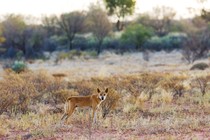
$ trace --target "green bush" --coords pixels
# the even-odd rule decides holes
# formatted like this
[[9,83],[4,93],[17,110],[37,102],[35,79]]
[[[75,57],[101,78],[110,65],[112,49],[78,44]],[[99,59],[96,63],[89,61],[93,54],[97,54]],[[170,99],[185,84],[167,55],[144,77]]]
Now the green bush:
[[195,69],[200,70],[204,70],[208,68],[210,66],[208,64],[204,63],[201,62],[201,63],[194,64],[190,69],[191,70],[197,70]]
[[103,42],[102,47],[104,49],[118,49],[116,50],[120,49],[120,39],[116,37],[106,37]]
[[91,35],[87,35],[87,37],[83,36],[76,36],[73,42],[74,49],[85,51],[83,50],[92,50],[96,49],[97,43],[97,42],[93,36]]
[[126,28],[121,37],[122,43],[128,45],[134,45],[136,50],[143,49],[141,48],[142,46],[146,41],[147,40],[153,35],[153,30],[150,28],[144,26],[140,24],[133,24],[135,25],[130,25]]
[[62,36],[55,35],[53,36],[52,36],[49,38],[50,40],[58,45],[63,46],[61,45],[66,45],[68,43],[68,39],[66,37],[61,35]]
[[13,71],[16,71],[14,72],[19,73],[25,71],[27,68],[26,62],[25,64],[23,61],[15,61],[12,65],[11,67]]
[[144,49],[154,50],[158,51],[162,50],[166,50],[170,51],[174,49],[178,49],[182,47],[183,42],[186,38],[186,35],[183,33],[169,33],[168,35],[161,37],[155,36],[148,40],[146,42],[143,47],[144,47]]

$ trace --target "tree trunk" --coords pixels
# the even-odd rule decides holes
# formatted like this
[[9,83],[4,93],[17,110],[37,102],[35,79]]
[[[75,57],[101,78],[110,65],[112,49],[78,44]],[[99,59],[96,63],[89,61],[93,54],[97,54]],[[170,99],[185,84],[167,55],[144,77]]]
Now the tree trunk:
[[101,41],[100,39],[98,44],[97,51],[98,56],[101,52],[101,47],[103,40],[102,38]]
[[72,50],[73,48],[73,43],[72,42],[74,38],[74,35],[68,35],[69,48],[69,50]]
[[72,40],[70,40],[69,43],[69,50],[72,50],[73,48]]
[[116,24],[117,31],[122,31],[124,27],[124,25],[119,19]]

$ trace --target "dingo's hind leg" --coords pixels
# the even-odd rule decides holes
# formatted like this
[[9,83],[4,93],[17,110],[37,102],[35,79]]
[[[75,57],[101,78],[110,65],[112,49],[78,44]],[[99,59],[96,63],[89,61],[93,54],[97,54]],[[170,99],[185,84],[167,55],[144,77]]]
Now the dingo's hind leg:
[[69,101],[65,103],[64,108],[64,114],[61,119],[61,121],[64,121],[62,120],[67,121],[67,119],[71,116],[75,109],[75,105],[74,107],[73,104]]

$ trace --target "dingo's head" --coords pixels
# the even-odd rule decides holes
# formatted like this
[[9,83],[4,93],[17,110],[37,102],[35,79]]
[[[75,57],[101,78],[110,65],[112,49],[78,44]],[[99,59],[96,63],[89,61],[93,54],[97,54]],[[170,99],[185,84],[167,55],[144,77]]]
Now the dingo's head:
[[100,91],[99,87],[98,89],[97,87],[98,96],[101,101],[105,100],[107,96],[108,92],[108,88],[107,87],[104,91]]

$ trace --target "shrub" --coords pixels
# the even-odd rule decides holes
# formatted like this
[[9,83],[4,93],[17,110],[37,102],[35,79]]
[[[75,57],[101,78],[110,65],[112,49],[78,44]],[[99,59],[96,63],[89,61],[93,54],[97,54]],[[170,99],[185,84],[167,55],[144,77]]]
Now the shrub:
[[120,98],[120,96],[115,90],[109,89],[109,94],[108,92],[107,98],[102,104],[102,115],[104,119],[110,112],[112,110],[116,108]]
[[186,88],[184,85],[184,81],[188,78],[186,76],[180,75],[169,75],[165,77],[164,80],[163,79],[160,83],[160,87],[164,89],[167,92],[171,92],[175,95],[173,96],[177,96],[178,95],[179,97],[182,96]]
[[210,66],[207,64],[202,62],[200,63],[195,64],[189,69],[192,70],[197,70],[195,69],[200,70],[204,70],[208,68]]
[[88,37],[82,36],[76,36],[74,40],[73,41],[74,48],[77,50],[85,51],[90,50],[96,50],[97,42],[97,40],[91,35],[86,36]]
[[0,55],[4,56],[2,55],[6,53],[6,48],[1,47],[1,43],[0,46]]
[[68,59],[71,60],[77,58],[82,58],[87,59],[92,58],[96,58],[98,55],[96,51],[85,51],[74,50],[67,52],[63,52],[59,53],[55,61],[57,63],[62,60]]
[[192,63],[197,60],[202,58],[207,57],[209,50],[209,40],[210,34],[208,30],[208,29],[206,30],[200,30],[196,32],[192,32],[188,34],[188,38],[186,39],[185,40],[183,44],[182,54],[184,59],[185,60],[189,63]]
[[66,36],[60,35],[53,35],[55,36],[52,36],[51,35],[50,40],[59,46],[59,45],[62,46],[68,44],[68,40]]
[[0,94],[1,98],[0,99],[0,114],[1,114],[5,111],[13,112],[15,113],[20,112],[25,113],[28,109],[28,107],[32,98],[36,93],[36,90],[34,86],[29,82],[20,77],[22,76],[14,73],[7,73],[7,75],[5,75],[3,80],[0,81]]
[[18,51],[16,51],[18,50],[12,47],[9,47],[6,52],[5,56],[9,58],[15,58]]
[[87,42],[86,46],[87,44],[86,49],[91,50],[95,50],[96,51],[97,50],[97,46],[98,42],[97,41],[93,36],[90,36],[86,38]]
[[61,80],[55,79],[54,79],[50,85],[48,87],[48,92],[47,92],[49,97],[51,97],[47,99],[52,99],[49,101],[53,101],[50,103],[54,106],[55,106],[59,103],[63,103],[66,98],[67,98],[68,92],[66,92],[68,84],[67,86],[67,82]]
[[16,112],[24,113],[28,111],[29,111],[29,105],[32,105],[36,103],[49,103],[56,109],[58,109],[57,104],[62,103],[63,103],[69,94],[73,93],[68,90],[67,89],[67,83],[64,81],[53,78],[53,77],[45,72],[42,71],[37,73],[31,72],[29,72],[17,74],[13,72],[6,71],[6,73],[2,80],[0,82],[0,114],[4,112],[4,111],[13,112],[18,113]]
[[140,79],[141,83],[141,87],[143,92],[149,94],[149,99],[151,99],[153,94],[157,93],[156,92],[156,88],[158,87],[159,83],[163,78],[163,76],[162,75],[157,73],[152,74],[144,73],[146,74],[142,74]]
[[23,61],[15,61],[11,67],[13,71],[16,71],[14,72],[19,73],[25,71],[27,68],[26,62],[25,64]]
[[54,61],[59,62],[57,61],[68,59],[68,55],[69,57],[68,53],[64,52],[62,52],[58,54],[56,60]]
[[124,31],[121,37],[122,41],[122,43],[123,43],[127,45],[133,45],[137,48],[134,49],[140,50],[142,46],[145,42],[147,40],[152,36],[153,32],[151,28],[148,28],[140,24],[134,24],[136,25],[131,25],[126,28],[125,33]]
[[208,84],[210,81],[210,75],[208,75],[206,76],[198,77],[193,79],[191,82],[191,86],[195,88],[198,88],[203,96],[205,95],[207,90],[208,90],[209,86]]
[[[52,84],[54,80],[53,77],[44,71],[40,71],[35,73],[33,72],[24,73],[20,76],[24,79],[28,81],[28,83],[32,84],[36,90],[37,91],[34,97],[33,98],[33,102],[42,102],[44,103],[50,100],[51,99],[45,99],[50,97],[48,96],[47,95],[47,93],[51,92],[51,88],[49,88]],[[45,95],[47,96],[46,98]]]
[[182,47],[183,42],[186,37],[187,36],[183,33],[169,33],[169,34],[162,37],[155,36],[145,42],[144,46],[143,44],[144,49],[155,50],[157,51],[164,50],[170,51],[174,49],[178,49]]
[[81,51],[75,50],[74,50],[67,52],[63,52],[59,53],[55,61],[58,62],[61,60],[70,59],[72,59],[76,57],[80,57],[81,55]]
[[[44,103],[49,103],[55,107],[57,103],[63,103],[63,101],[66,97],[67,92],[64,93],[63,91],[67,90],[67,82],[60,78],[54,77],[46,72],[45,71],[41,71],[34,73],[33,72],[26,74],[24,74],[21,76],[34,86],[37,92],[36,96],[33,99],[34,101]],[[60,93],[63,93],[59,96],[57,95]]]
[[96,51],[83,51],[82,53],[82,57],[86,59],[95,58],[99,55],[97,53]]
[[58,43],[56,41],[56,39],[55,41],[52,37],[47,39],[44,41],[44,48],[42,48],[46,51],[52,52],[56,50]]
[[144,73],[142,74],[137,76],[129,77],[129,80],[127,82],[128,86],[127,89],[131,92],[132,96],[134,96],[136,98],[140,95],[144,93],[144,94],[148,95],[148,99],[151,99],[154,94],[156,93],[156,89],[158,86],[158,84],[162,79],[163,78],[161,74],[155,73],[154,74],[148,73]]
[[86,95],[90,95],[97,92],[96,91],[95,89],[97,88],[97,85],[93,85],[95,84],[90,80],[81,80],[83,81],[69,83],[68,86],[68,88],[74,89],[75,91],[79,93],[79,95],[86,96]]
[[104,43],[102,45],[102,49],[114,49],[119,50],[121,48],[120,45],[120,39],[119,38],[107,37],[104,39]]

